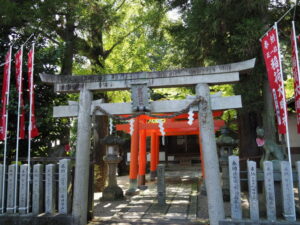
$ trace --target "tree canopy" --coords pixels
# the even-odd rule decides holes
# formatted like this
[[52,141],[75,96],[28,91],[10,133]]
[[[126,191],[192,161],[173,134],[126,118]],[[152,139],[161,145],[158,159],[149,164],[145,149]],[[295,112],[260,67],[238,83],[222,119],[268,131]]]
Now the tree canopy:
[[[52,118],[52,106],[64,103],[69,98],[76,99],[76,96],[67,96],[54,93],[51,87],[39,82],[38,73],[42,72],[64,74],[96,74],[147,71],[222,64],[245,60],[251,58],[257,58],[257,64],[255,70],[243,77],[240,83],[234,86],[228,85],[210,88],[213,92],[222,91],[226,94],[241,94],[243,99],[243,109],[231,114],[238,123],[240,128],[241,147],[251,150],[254,146],[255,126],[262,125],[262,113],[266,113],[273,109],[266,108],[266,74],[260,48],[259,39],[268,28],[291,6],[292,2],[281,3],[277,1],[263,0],[164,0],[105,0],[101,1],[87,0],[70,0],[62,1],[56,0],[18,1],[0,0],[1,5],[0,12],[0,60],[4,62],[4,57],[9,45],[14,44],[14,53],[25,40],[34,32],[34,37],[29,42],[35,41],[37,46],[35,68],[37,116],[41,135],[34,142],[38,154],[45,154],[55,140],[60,139],[67,135],[70,124],[68,119],[60,120]],[[158,89],[153,91],[152,99],[171,98],[183,98],[186,93],[192,94],[194,89],[171,89],[167,91]],[[110,101],[129,101],[130,97],[129,92],[110,92],[106,98]],[[287,40],[290,19],[294,15],[290,13],[280,24],[281,37]],[[10,118],[15,119],[14,109],[16,102],[16,96],[12,100]],[[176,12],[178,19],[174,20],[168,16],[170,11]],[[287,62],[284,68],[288,76],[290,66]],[[288,49],[288,41],[282,43],[284,49]],[[13,123],[10,124],[11,137],[14,131]],[[264,125],[273,123],[272,116],[270,121],[265,120]],[[4,73],[0,67],[0,74]],[[15,141],[11,140],[12,147]],[[296,20],[300,17],[296,14]]]

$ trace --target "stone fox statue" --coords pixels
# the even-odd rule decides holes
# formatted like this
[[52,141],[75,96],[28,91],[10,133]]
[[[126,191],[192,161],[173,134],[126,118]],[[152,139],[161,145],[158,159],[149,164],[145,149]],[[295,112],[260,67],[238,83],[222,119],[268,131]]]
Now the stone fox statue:
[[261,169],[264,161],[273,161],[274,170],[275,169],[279,169],[279,161],[285,160],[286,158],[286,154],[284,148],[273,141],[271,140],[265,140],[264,135],[264,129],[257,126],[256,131],[257,136],[256,140],[258,147],[261,147],[264,151],[263,155],[260,161],[260,162]]

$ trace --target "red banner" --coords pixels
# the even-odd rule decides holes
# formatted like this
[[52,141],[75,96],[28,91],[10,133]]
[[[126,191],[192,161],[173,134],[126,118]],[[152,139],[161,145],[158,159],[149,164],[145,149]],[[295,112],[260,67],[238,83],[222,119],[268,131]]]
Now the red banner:
[[22,66],[23,52],[23,48],[22,48],[16,53],[15,58],[16,77],[16,85],[17,91],[19,98],[19,103],[21,114],[19,111],[18,115],[20,120],[19,129],[19,137],[20,139],[24,139],[25,137],[25,114],[23,97],[22,88]]
[[280,134],[286,134],[287,130],[286,125],[287,124],[286,117],[286,108],[285,93],[282,75],[281,63],[279,51],[279,45],[277,32],[277,28],[273,28],[266,33],[261,42],[262,46],[265,63],[267,71],[268,77],[269,82],[273,97],[276,114],[277,122],[278,126],[278,130]]
[[7,105],[9,90],[10,83],[10,79],[11,59],[11,48],[10,48],[5,57],[4,74],[3,78],[2,93],[1,103],[0,118],[0,140],[5,140],[6,136],[7,128],[6,120],[7,114]]
[[298,52],[296,35],[295,30],[294,22],[293,20],[292,25],[291,41],[292,49],[292,68],[294,79],[295,100],[295,109],[297,117],[297,130],[299,134],[300,132],[300,88],[299,71],[299,67]]
[[29,91],[30,109],[30,118],[29,133],[30,137],[28,138],[33,138],[39,135],[39,132],[36,125],[35,113],[34,94],[33,74],[34,64],[34,47],[33,47],[28,54],[28,83]]

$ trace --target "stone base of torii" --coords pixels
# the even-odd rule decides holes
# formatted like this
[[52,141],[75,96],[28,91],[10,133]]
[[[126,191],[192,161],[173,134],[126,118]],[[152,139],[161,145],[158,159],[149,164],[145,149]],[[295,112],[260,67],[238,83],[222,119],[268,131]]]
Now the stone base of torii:
[[[76,154],[75,174],[72,215],[79,225],[85,225],[87,221],[88,189],[91,125],[91,115],[94,111],[95,106],[99,106],[106,112],[117,115],[124,114],[132,114],[135,110],[146,109],[151,111],[151,113],[170,113],[179,111],[190,103],[191,99],[172,101],[156,101],[148,103],[143,100],[145,95],[139,96],[133,100],[134,110],[132,107],[131,103],[105,103],[93,102],[93,90],[109,91],[125,89],[133,89],[134,86],[138,86],[138,91],[140,84],[149,88],[176,87],[181,86],[196,86],[196,95],[202,99],[197,106],[193,106],[198,113],[200,132],[200,137],[203,147],[203,154],[206,177],[206,185],[208,200],[208,207],[210,222],[211,225],[217,225],[219,220],[224,219],[224,209],[220,179],[219,167],[214,130],[214,122],[212,114],[212,110],[222,110],[241,107],[241,96],[218,97],[210,98],[209,84],[219,84],[230,83],[239,81],[239,73],[253,68],[255,63],[255,59],[247,61],[225,65],[208,67],[156,72],[145,72],[126,74],[114,74],[94,76],[60,76],[41,74],[40,76],[43,82],[54,84],[55,91],[60,92],[80,92],[79,104],[75,105],[54,107],[54,117],[78,117],[77,141]],[[132,154],[132,160],[137,163],[138,161],[138,154]],[[105,115],[105,113],[97,111],[96,115]],[[136,180],[132,179],[130,185],[135,185]],[[139,102],[140,99],[145,102]]]

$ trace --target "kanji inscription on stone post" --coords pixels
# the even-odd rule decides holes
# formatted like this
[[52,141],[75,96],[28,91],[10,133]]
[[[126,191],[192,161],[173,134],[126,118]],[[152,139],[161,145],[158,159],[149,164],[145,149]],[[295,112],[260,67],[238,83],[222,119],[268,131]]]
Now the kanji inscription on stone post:
[[275,221],[276,219],[276,208],[275,195],[274,182],[273,169],[273,165],[271,161],[266,161],[263,163],[264,177],[265,195],[266,201],[267,217],[269,221]]
[[282,183],[281,181],[282,188],[283,200],[283,204],[284,216],[286,220],[292,222],[292,221],[296,221],[295,206],[294,194],[293,189],[293,184],[291,167],[289,162],[287,161],[281,161],[281,175]]
[[28,165],[26,164],[20,166],[20,173],[19,190],[19,213],[24,214],[27,212],[27,188],[28,170]]
[[240,197],[241,193],[240,188],[240,174],[239,161],[239,157],[237,156],[230,156],[229,159],[229,168],[230,188],[230,195],[231,211],[231,215],[232,219],[242,219],[241,201]]
[[7,213],[14,213],[14,194],[14,189],[15,183],[16,165],[14,164],[10,164],[8,168],[8,173],[7,196],[7,210],[6,208]]
[[46,169],[45,188],[45,212],[51,214],[52,214],[55,212],[56,200],[56,194],[55,175],[55,164],[50,164],[46,165]]
[[72,162],[68,159],[63,159],[59,161],[59,194],[58,209],[59,213],[64,214],[68,214],[70,211],[70,195],[69,191],[70,181],[70,162]]
[[250,218],[253,220],[259,220],[259,209],[257,189],[257,185],[256,166],[256,162],[252,161],[247,161],[248,175],[248,182],[249,194],[250,212]]
[[44,198],[43,197],[44,194],[43,177],[44,166],[41,164],[37,164],[33,166],[33,175],[32,200],[32,213],[35,215],[42,213],[43,207]]

